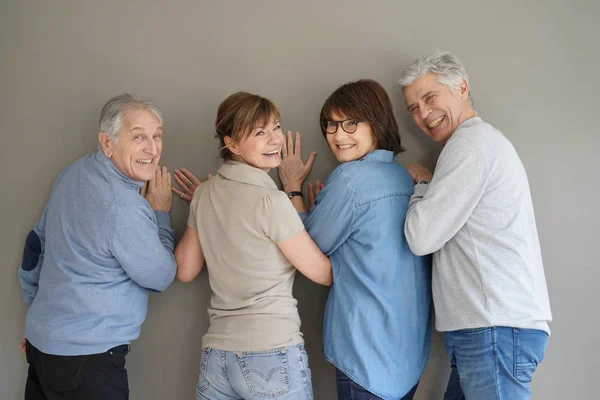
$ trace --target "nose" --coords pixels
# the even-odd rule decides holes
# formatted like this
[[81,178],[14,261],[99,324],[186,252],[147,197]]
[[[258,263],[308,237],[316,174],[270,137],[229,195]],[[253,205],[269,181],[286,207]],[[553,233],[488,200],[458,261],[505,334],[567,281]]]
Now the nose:
[[427,105],[423,104],[424,105],[419,106],[419,113],[422,120],[425,120],[428,116],[430,114],[431,110]]
[[280,143],[283,136],[282,132],[280,129],[279,131],[269,130],[267,134],[268,134],[268,144],[276,144]]
[[335,134],[334,135],[335,140],[338,141],[338,142],[347,137],[348,134],[342,129],[341,125],[338,125],[338,128]]
[[152,155],[156,155],[158,150],[157,149],[157,144],[154,140],[150,140],[149,143],[147,143],[146,149],[145,149],[147,153]]

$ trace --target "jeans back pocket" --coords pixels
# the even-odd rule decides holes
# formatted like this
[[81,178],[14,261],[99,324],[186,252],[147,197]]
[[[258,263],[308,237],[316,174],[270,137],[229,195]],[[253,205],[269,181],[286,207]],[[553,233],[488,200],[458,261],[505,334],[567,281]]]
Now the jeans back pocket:
[[237,352],[237,359],[247,385],[253,396],[260,397],[276,397],[288,393],[290,389],[287,352],[285,348],[259,352]]

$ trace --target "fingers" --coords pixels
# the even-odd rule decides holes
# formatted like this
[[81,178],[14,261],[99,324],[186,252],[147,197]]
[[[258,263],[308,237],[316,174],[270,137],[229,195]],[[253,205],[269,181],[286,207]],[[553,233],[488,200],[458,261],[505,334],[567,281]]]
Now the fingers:
[[[316,152],[312,152],[309,157],[304,167],[305,173],[307,176],[308,174],[312,168],[314,162],[317,155],[317,153]],[[297,144],[299,143],[297,142],[296,142]]]
[[315,183],[315,199],[323,188],[324,186],[318,179]]
[[[175,172],[180,174],[183,181],[187,183],[185,184],[190,187],[194,184],[199,185],[201,182],[193,173],[184,168],[180,168],[182,169],[176,169]],[[188,181],[192,183],[190,185]]]
[[207,179],[208,180],[212,179],[213,175],[212,174],[208,174]]
[[294,151],[293,150],[294,155],[297,155],[301,157],[301,136],[299,132],[296,132],[295,138],[295,142]]
[[292,132],[291,131],[287,131],[287,140],[285,156],[294,154],[294,148]]
[[189,203],[191,202],[193,196],[190,196],[190,195],[179,190],[173,187],[171,187],[171,191],[177,196],[181,199],[184,200]]
[[315,202],[315,191],[314,191],[312,182],[309,182],[308,185],[308,201],[309,207],[310,207],[314,206]]
[[195,189],[195,185],[189,186],[185,183],[184,182],[180,176],[180,175],[174,175],[173,177],[175,181],[176,181],[180,188],[182,188],[184,192],[188,194],[193,195]]
[[148,189],[148,181],[146,181],[142,187],[140,189],[140,195],[143,197],[145,197]]
[[171,185],[172,177],[171,178],[171,173],[168,172],[168,168],[163,166],[162,169],[162,182],[163,186],[168,187],[172,186]]

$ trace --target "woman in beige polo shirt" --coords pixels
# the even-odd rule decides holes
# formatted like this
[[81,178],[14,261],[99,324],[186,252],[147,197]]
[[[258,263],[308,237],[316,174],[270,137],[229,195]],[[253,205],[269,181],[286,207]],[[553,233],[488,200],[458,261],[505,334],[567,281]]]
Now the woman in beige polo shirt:
[[[300,320],[292,290],[296,269],[315,282],[324,285],[332,285],[331,264],[308,235],[300,218],[287,197],[296,193],[287,194],[279,190],[267,172],[279,166],[284,139],[279,120],[279,111],[271,101],[256,95],[240,92],[228,97],[219,107],[216,122],[216,135],[220,140],[223,163],[215,177],[200,184],[193,193],[187,228],[175,251],[178,280],[185,282],[191,281],[201,270],[205,261],[209,272],[209,281],[213,294],[208,312],[210,325],[202,343],[201,368],[197,390],[197,399],[262,399],[266,397],[281,400],[312,399],[311,374],[300,328]],[[189,195],[196,179],[191,174],[187,177],[179,170],[176,178]],[[186,192],[175,191],[184,199]]]

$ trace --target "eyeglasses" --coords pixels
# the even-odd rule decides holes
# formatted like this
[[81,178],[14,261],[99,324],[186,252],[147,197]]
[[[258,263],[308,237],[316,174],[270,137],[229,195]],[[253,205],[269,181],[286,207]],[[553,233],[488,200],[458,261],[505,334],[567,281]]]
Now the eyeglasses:
[[324,130],[329,134],[335,134],[341,124],[343,131],[350,134],[356,132],[359,121],[355,119],[345,119],[347,120],[336,121],[330,120],[326,120],[322,125]]

